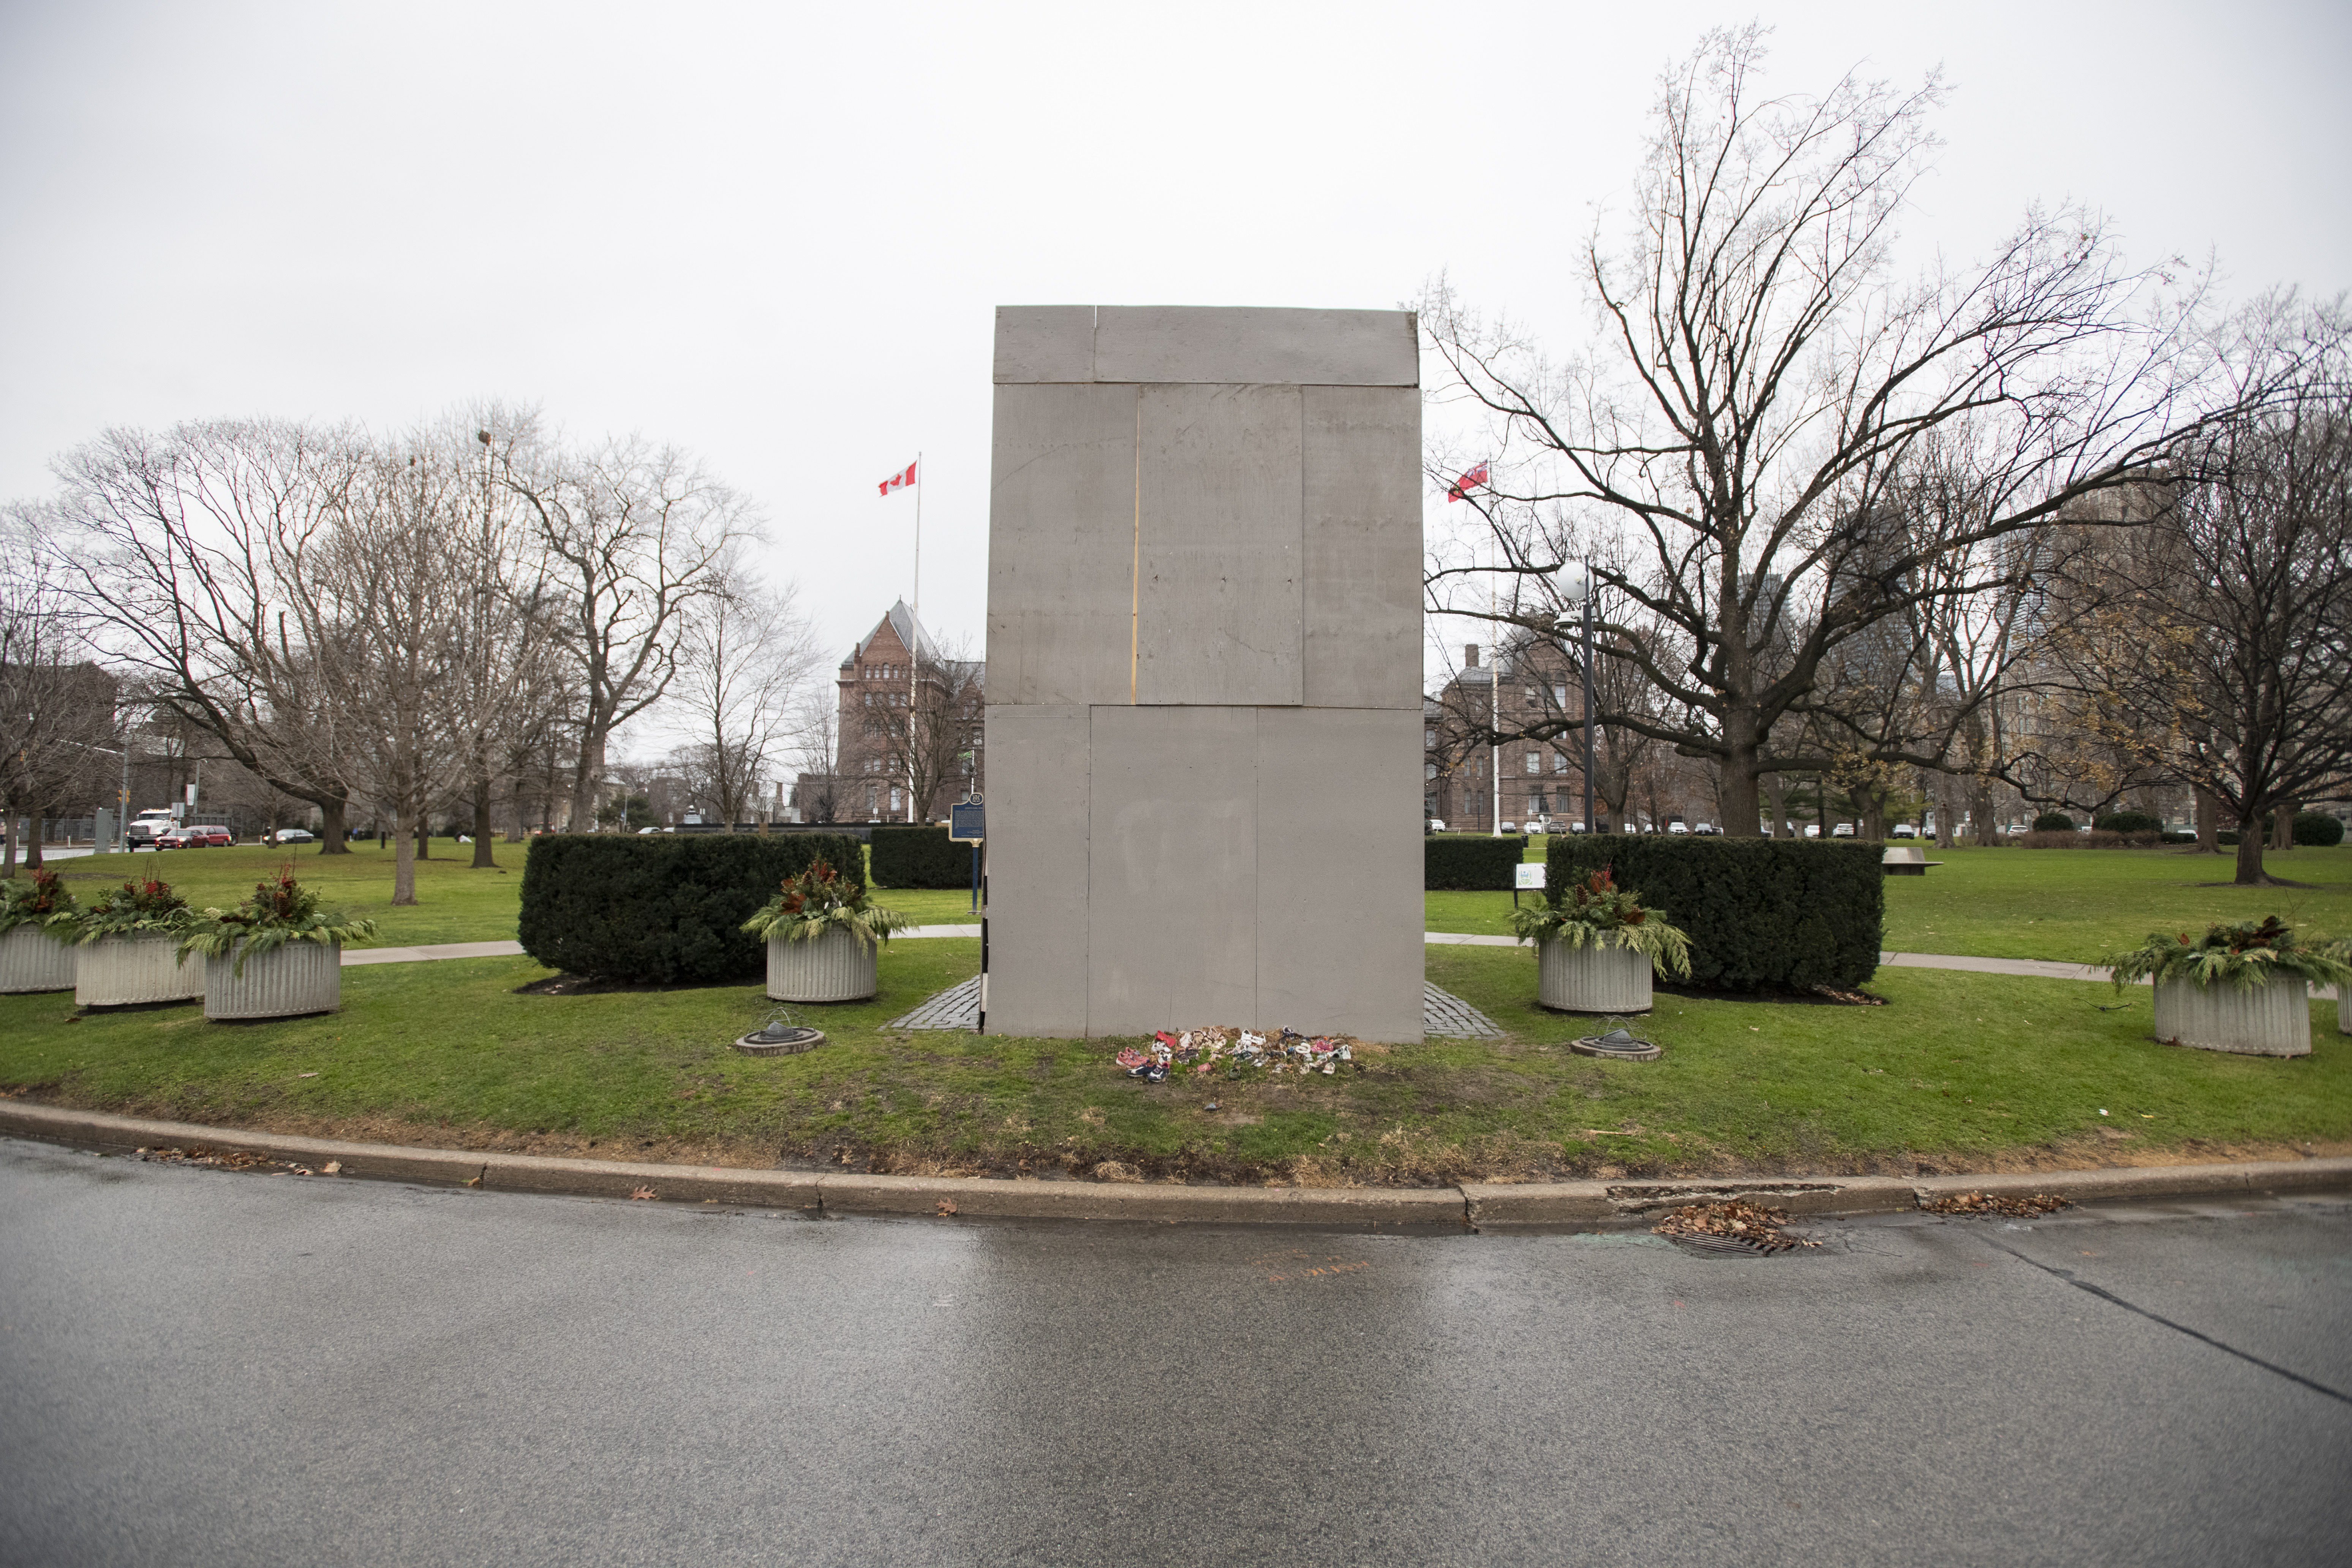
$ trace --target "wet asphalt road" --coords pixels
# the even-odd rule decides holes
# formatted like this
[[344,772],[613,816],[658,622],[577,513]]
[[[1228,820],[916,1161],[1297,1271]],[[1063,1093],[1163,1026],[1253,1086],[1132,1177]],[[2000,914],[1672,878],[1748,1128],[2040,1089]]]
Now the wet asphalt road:
[[191,1170],[0,1141],[0,1563],[2345,1563],[2352,1548],[2352,1206],[2341,1197],[2109,1208],[2032,1223],[1909,1217],[1826,1225],[1822,1253],[1770,1259],[1695,1258],[1644,1235],[1409,1237],[838,1220]]

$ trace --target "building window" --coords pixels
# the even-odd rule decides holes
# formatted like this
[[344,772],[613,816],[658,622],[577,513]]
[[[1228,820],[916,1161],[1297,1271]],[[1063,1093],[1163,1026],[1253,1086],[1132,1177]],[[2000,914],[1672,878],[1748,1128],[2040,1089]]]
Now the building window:
[[1426,780],[1434,780],[1437,776],[1437,765],[1433,762],[1425,763],[1424,771],[1424,776]]
[[1538,708],[1540,704],[1538,687],[1530,686],[1525,689],[1525,705],[1531,710]]
[[1541,770],[1541,758],[1538,752],[1531,750],[1525,756],[1525,770],[1529,774],[1539,774]]
[[1553,701],[1556,708],[1565,711],[1567,705],[1567,686],[1563,683],[1559,683],[1552,686]]
[[1530,790],[1528,801],[1527,812],[1530,817],[1539,817],[1547,814],[1546,795],[1541,789]]
[[866,812],[869,817],[876,814],[877,808],[877,786],[869,783],[866,789]]
[[1434,748],[1437,742],[1436,731],[1433,727],[1425,727],[1424,733],[1424,748]]
[[902,806],[901,790],[895,785],[890,788],[890,809],[894,815],[900,810]]
[[1568,760],[1564,753],[1555,751],[1551,754],[1552,771],[1555,774],[1565,773],[1568,768]]

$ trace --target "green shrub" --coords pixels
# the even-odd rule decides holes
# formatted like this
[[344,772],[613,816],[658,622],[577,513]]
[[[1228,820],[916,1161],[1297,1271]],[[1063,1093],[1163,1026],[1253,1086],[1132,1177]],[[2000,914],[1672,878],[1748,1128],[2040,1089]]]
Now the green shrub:
[[2341,843],[2345,836],[2344,825],[2337,817],[2315,811],[2295,814],[2291,824],[2292,841],[2294,845],[2305,847],[2333,847]]
[[2068,814],[2058,812],[2042,813],[2034,817],[2031,826],[2034,832],[2071,832],[2076,829],[2077,824]]
[[861,844],[852,836],[826,834],[760,835],[726,834],[686,836],[588,835],[543,837],[531,841],[526,860],[519,924],[519,937],[527,953],[551,968],[604,980],[641,984],[742,981],[763,972],[765,943],[739,928],[775,893],[782,882],[822,858],[845,876],[863,881]]
[[1562,889],[1609,866],[1618,885],[1638,892],[1643,903],[1689,934],[1693,985],[1731,991],[1851,989],[1867,981],[1878,967],[1884,925],[1884,874],[1879,846],[1869,843],[1644,835],[1553,837],[1548,852],[1549,887]]
[[2158,817],[2146,813],[2125,811],[2095,817],[2094,830],[2121,834],[2161,833],[2164,826]]
[[2241,836],[2236,829],[2216,832],[2216,841],[2219,846],[2233,847],[2239,846]]
[[933,826],[877,826],[870,830],[870,874],[877,886],[896,889],[968,889],[971,879],[971,844],[951,842],[948,827]]
[[1425,889],[1445,890],[1511,890],[1516,883],[1514,868],[1524,858],[1528,839],[1518,836],[1454,835],[1425,836]]

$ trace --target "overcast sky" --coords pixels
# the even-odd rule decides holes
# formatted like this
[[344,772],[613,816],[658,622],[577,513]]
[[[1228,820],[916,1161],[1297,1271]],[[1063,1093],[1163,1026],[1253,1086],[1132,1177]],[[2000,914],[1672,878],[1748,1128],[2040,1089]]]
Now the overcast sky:
[[40,493],[51,456],[110,426],[255,414],[399,425],[484,395],[532,404],[579,437],[629,431],[688,447],[762,507],[771,576],[794,581],[828,645],[844,647],[910,585],[914,502],[877,497],[878,480],[924,453],[923,618],[978,648],[984,620],[992,308],[1009,301],[1398,307],[1444,269],[1468,303],[1507,310],[1566,348],[1584,320],[1568,261],[1598,205],[1622,202],[1661,68],[1714,23],[1772,24],[1771,88],[1818,91],[1853,66],[1906,83],[1940,63],[1955,91],[1937,124],[1948,143],[1905,227],[1917,255],[1979,256],[2032,202],[2079,198],[2105,208],[2135,262],[2217,252],[2236,295],[2282,281],[2329,295],[2352,286],[2350,5],[2323,3],[1720,5],[758,5],[108,4],[1,2],[0,498]]

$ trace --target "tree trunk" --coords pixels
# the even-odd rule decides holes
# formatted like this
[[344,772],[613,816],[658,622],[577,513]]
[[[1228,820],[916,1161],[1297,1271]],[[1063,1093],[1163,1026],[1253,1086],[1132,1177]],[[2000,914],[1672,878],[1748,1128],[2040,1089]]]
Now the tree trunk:
[[473,791],[473,856],[471,865],[473,868],[495,868],[494,841],[495,834],[491,806],[492,782],[486,773],[475,777]]
[[2250,811],[2241,827],[2237,851],[2234,884],[2240,886],[2260,886],[2264,879],[2263,860],[2265,837],[2261,828],[2261,813]]
[[2193,790],[2195,831],[2197,836],[2196,850],[2200,853],[2219,855],[2220,850],[2218,841],[2220,805],[2218,798],[2201,787]]
[[[1777,837],[1789,837],[1790,828],[1785,795],[1785,781],[1779,773],[1769,774],[1769,788],[1771,835]],[[1726,812],[1726,820],[1729,821],[1729,814]]]
[[26,836],[26,842],[24,864],[27,870],[37,870],[44,868],[46,863],[43,852],[43,841],[45,837],[45,819],[40,811],[37,809],[27,815],[28,826]]
[[17,867],[18,839],[16,814],[12,808],[0,817],[0,826],[5,826],[5,834],[0,834],[0,837],[5,837],[5,845],[0,845],[0,877],[10,880],[15,878]]
[[392,840],[394,852],[394,889],[392,903],[394,907],[415,906],[417,901],[415,892],[415,839],[412,833],[409,809],[404,805],[395,811]]
[[415,839],[416,858],[420,859],[429,859],[429,812],[419,815],[415,826]]
[[2269,849],[2275,851],[2284,851],[2293,848],[2292,830],[2295,804],[2283,800],[2273,808]]
[[322,815],[320,855],[346,855],[350,853],[346,817],[346,802],[337,797],[319,802]]
[[1989,847],[1998,843],[1993,819],[1992,791],[1990,780],[1981,775],[1971,776],[1968,793],[1972,840],[1978,847]]
[[583,732],[579,756],[575,767],[569,821],[566,831],[573,833],[592,833],[599,830],[596,816],[596,797],[600,790],[604,770],[606,738],[603,733]]
[[[1735,747],[1720,764],[1720,828],[1727,837],[1756,837],[1760,832],[1759,785],[1761,779],[1758,747],[1751,745]],[[1776,818],[1780,816],[1781,783],[1777,773],[1771,779],[1772,803]]]

